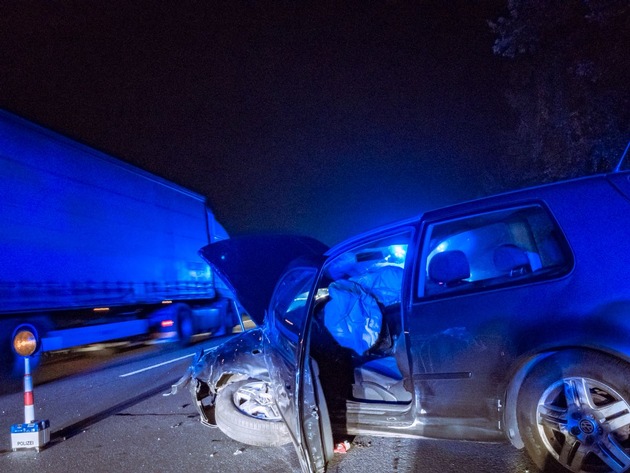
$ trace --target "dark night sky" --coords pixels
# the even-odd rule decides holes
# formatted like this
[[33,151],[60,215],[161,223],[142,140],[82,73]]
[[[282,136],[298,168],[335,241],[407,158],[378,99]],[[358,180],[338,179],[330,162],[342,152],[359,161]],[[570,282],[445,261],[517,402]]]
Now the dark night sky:
[[495,138],[510,122],[502,91],[504,66],[491,52],[493,39],[486,22],[502,14],[505,2],[468,0],[321,2],[280,1],[176,2],[147,2],[3,1],[0,12],[0,106],[208,196],[219,220],[233,234],[266,231],[310,234],[330,244],[358,232],[438,206],[480,195],[484,157],[493,154]]

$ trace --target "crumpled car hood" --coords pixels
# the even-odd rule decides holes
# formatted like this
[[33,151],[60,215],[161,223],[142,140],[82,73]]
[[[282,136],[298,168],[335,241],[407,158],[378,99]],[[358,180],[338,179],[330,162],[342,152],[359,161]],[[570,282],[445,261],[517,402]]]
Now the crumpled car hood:
[[317,256],[323,254],[329,247],[318,241],[309,237],[290,235],[255,235],[251,236],[239,236],[213,243],[202,248],[199,252],[200,256],[211,265],[229,287],[257,325],[262,325],[265,310],[270,302],[273,291],[278,280],[291,261],[301,257]]

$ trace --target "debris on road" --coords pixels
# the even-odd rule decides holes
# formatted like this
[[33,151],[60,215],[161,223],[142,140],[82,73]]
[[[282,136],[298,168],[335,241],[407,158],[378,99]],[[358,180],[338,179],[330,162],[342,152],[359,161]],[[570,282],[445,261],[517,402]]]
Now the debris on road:
[[351,446],[349,442],[346,440],[344,441],[336,444],[334,449],[334,453],[338,453],[345,454],[349,450]]

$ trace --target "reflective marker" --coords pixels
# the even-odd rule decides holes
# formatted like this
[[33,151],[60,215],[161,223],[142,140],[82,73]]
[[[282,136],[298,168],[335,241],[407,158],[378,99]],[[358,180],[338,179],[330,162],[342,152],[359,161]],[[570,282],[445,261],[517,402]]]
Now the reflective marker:
[[35,418],[34,401],[32,380],[30,366],[30,357],[25,357],[24,392],[24,422],[28,424],[34,422]]

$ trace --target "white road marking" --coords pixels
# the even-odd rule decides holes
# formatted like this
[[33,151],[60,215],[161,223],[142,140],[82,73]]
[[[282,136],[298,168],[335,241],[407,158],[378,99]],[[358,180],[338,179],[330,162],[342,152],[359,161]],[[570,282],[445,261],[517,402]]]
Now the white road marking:
[[157,364],[128,373],[120,375],[118,376],[121,377],[126,377],[130,376],[162,366],[175,362],[179,361],[183,359],[191,357],[195,355],[195,353],[193,353],[174,359]]

